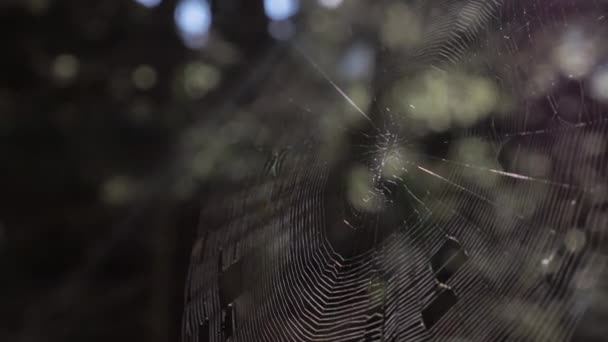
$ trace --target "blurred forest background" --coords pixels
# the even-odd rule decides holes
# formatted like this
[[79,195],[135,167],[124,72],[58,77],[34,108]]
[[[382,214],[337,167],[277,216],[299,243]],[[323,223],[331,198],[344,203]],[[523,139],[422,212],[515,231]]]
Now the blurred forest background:
[[[108,0],[95,2],[72,0],[5,0],[0,2],[0,270],[0,341],[179,341],[183,306],[184,281],[205,190],[188,179],[181,182],[180,158],[191,158],[184,142],[193,127],[205,127],[205,121],[217,112],[252,101],[274,63],[293,53],[285,42],[295,29],[279,13],[265,13],[262,0]],[[331,20],[311,19],[310,32],[325,37],[328,50],[341,44],[338,36],[353,34]],[[597,328],[605,322],[604,305],[587,313],[576,336],[584,341],[587,327]],[[324,88],[301,93],[305,105],[315,109],[328,107],[317,95],[333,89],[323,80]],[[364,5],[344,17],[367,18],[369,13]],[[328,10],[340,5],[341,0],[318,0]],[[280,88],[292,73],[288,69],[273,86]],[[332,101],[355,112],[339,95]],[[358,58],[373,59],[364,47]],[[314,73],[310,64],[298,72],[302,74]],[[359,31],[366,33],[365,20],[360,20]],[[356,57],[352,74],[360,73]]]

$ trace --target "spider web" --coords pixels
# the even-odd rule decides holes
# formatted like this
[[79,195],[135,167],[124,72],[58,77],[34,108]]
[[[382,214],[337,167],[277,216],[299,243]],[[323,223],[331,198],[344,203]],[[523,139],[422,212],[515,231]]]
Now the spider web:
[[[450,2],[386,2],[344,5],[345,16],[375,51],[373,72],[354,81],[340,75],[333,58],[342,50],[312,34],[301,34],[288,44],[286,60],[275,66],[256,97],[242,112],[218,119],[216,136],[210,132],[201,145],[209,145],[223,135],[225,148],[206,181],[209,190],[201,211],[199,234],[193,248],[186,291],[183,336],[185,341],[495,341],[514,340],[555,341],[568,340],[592,298],[605,263],[607,139],[606,102],[594,85],[608,56],[597,37],[606,36],[605,4],[595,1],[516,1],[507,3],[469,0]],[[372,34],[381,20],[371,14],[380,11],[400,13],[405,30],[415,30],[406,19],[417,18],[416,38],[403,49]],[[356,97],[357,89],[369,95],[367,103]],[[351,32],[349,43],[360,38]],[[338,13],[330,22],[342,21]]]

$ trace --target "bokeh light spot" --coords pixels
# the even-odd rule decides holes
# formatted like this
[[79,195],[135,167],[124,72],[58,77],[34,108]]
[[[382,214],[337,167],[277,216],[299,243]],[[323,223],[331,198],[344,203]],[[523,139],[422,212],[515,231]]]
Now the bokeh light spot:
[[196,99],[200,99],[219,84],[221,77],[220,71],[215,67],[202,63],[196,62],[187,65],[184,70],[184,75],[183,86],[185,91],[189,98]]
[[135,195],[135,187],[134,183],[130,178],[123,176],[115,176],[108,179],[102,184],[101,194],[101,199],[105,204],[112,205],[122,205],[126,203],[132,199]]
[[320,0],[318,1],[321,6],[331,9],[334,9],[340,6],[343,2],[343,0]]
[[58,80],[63,81],[68,81],[72,79],[77,75],[79,68],[79,63],[78,59],[74,56],[69,54],[63,54],[56,57],[53,63],[52,67],[52,71],[54,75]]
[[374,52],[368,44],[358,43],[348,49],[339,66],[339,71],[345,79],[354,80],[363,78],[370,75],[374,62]]
[[134,70],[132,74],[132,80],[135,87],[141,90],[148,90],[152,88],[156,85],[157,79],[157,73],[155,69],[148,65],[141,65]]
[[152,8],[157,6],[161,4],[162,0],[135,0],[137,3],[143,6],[148,8]]
[[567,30],[559,43],[555,49],[554,56],[556,63],[564,75],[570,78],[582,78],[590,71],[595,62],[597,55],[597,45],[593,39],[579,28]]
[[608,102],[608,67],[604,67],[594,73],[591,78],[591,88],[592,96],[599,100],[604,102]]
[[291,17],[297,13],[300,7],[299,0],[265,0],[264,3],[265,12],[268,18],[275,21],[280,21],[285,20]]
[[184,42],[189,48],[199,48],[205,45],[207,40],[207,36],[211,28],[212,20],[211,10],[208,2],[204,0],[181,0],[177,6],[175,12],[175,21]]

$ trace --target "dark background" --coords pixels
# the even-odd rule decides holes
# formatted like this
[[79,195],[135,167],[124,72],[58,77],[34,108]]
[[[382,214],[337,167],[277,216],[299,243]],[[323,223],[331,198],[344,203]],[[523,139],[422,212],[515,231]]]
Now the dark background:
[[[7,0],[0,4],[0,341],[178,341],[180,334],[185,276],[205,189],[197,186],[176,197],[172,187],[176,174],[175,166],[182,152],[182,138],[189,128],[200,124],[227,103],[245,104],[256,96],[256,80],[263,79],[273,59],[281,59],[283,46],[268,35],[262,0],[212,0],[213,30],[240,58],[229,64],[217,44],[207,49],[193,50],[185,46],[176,29],[173,13],[178,0],[164,0],[158,7],[148,8],[127,0],[84,1],[80,0]],[[201,60],[221,70],[222,82],[197,98],[185,96],[175,85],[187,64]],[[597,302],[582,321],[575,340],[591,340],[586,331],[603,326],[606,308]],[[156,84],[150,89],[138,89],[131,81],[133,70],[143,64],[151,66],[156,72]],[[67,54],[79,58],[77,71],[70,79],[59,78],[52,71],[59,57]]]
[[[223,0],[213,4],[214,30],[237,47],[241,62],[222,68],[222,84],[202,98],[185,98],[174,91],[172,81],[187,62],[201,58],[201,52],[186,48],[176,31],[174,19],[175,0],[165,0],[156,8],[146,8],[133,1],[113,0],[95,2],[74,0],[35,1],[1,1],[0,6],[0,271],[0,341],[176,341],[179,335],[184,277],[198,216],[200,191],[176,199],[167,189],[168,166],[174,162],[176,145],[184,130],[204,117],[241,83],[242,76],[273,43],[266,33],[266,23],[261,1]],[[141,64],[151,65],[157,72],[157,84],[150,90],[138,90],[130,83],[131,71]],[[78,73],[69,80],[57,80],[52,73],[53,64],[62,53],[78,57]],[[133,184],[146,189],[141,195],[128,195]]]

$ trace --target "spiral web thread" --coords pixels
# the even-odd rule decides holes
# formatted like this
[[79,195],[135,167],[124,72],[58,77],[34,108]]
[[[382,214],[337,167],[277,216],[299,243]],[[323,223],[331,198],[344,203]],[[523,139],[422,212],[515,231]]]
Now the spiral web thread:
[[[410,112],[387,106],[375,114],[383,118],[362,140],[361,164],[372,185],[357,199],[335,184],[333,141],[320,137],[314,125],[330,113],[310,109],[312,102],[302,92],[283,97],[274,92],[309,77],[326,97],[343,102],[355,112],[375,115],[359,108],[324,69],[316,63],[308,48],[295,48],[291,61],[279,66],[252,109],[275,130],[274,147],[247,150],[264,161],[242,169],[240,182],[214,182],[201,212],[199,234],[194,245],[186,288],[183,337],[185,341],[494,341],[514,340],[551,341],[569,340],[592,295],[605,263],[605,230],[608,219],[606,193],[608,167],[606,105],[589,95],[591,75],[563,75],[541,90],[531,87],[533,68],[547,57],[540,38],[548,36],[562,37],[563,28],[580,26],[596,33],[606,31],[602,16],[580,21],[602,11],[599,2],[580,4],[555,0],[503,3],[475,1],[439,2],[411,7],[422,13],[422,45],[408,52],[409,70],[429,70],[427,80],[469,73],[474,62],[476,76],[490,80],[501,96],[513,99],[503,111],[495,110],[472,124],[451,125],[445,134],[431,135],[435,148],[424,148],[428,136],[394,126],[414,127],[420,119],[421,102],[409,104]],[[387,206],[398,206],[403,214],[391,229],[379,234]],[[277,118],[276,113],[261,114],[268,102],[292,114]],[[389,60],[387,64],[393,75],[410,72]],[[338,135],[353,131],[341,123],[329,127]],[[399,200],[394,196],[395,188],[406,194]],[[342,180],[352,173],[337,171]],[[293,81],[286,81],[284,73],[293,74]],[[375,208],[360,203],[380,202]]]

